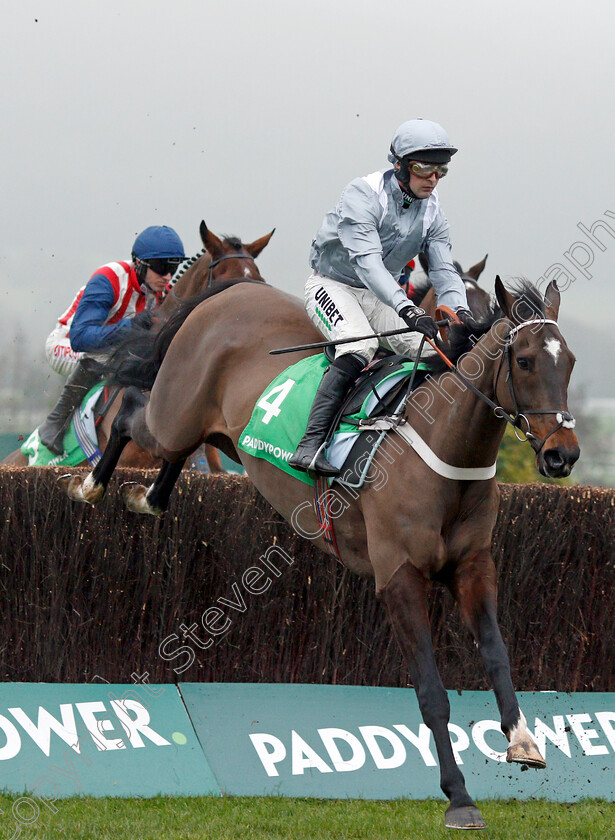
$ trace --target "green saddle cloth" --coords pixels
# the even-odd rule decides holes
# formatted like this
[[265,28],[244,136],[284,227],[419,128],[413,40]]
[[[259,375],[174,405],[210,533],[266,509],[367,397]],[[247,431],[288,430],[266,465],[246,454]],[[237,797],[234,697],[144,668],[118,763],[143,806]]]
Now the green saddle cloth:
[[77,466],[87,460],[92,464],[96,463],[100,455],[97,444],[97,437],[94,423],[93,408],[105,384],[101,382],[95,385],[85,396],[80,410],[80,435],[75,429],[75,421],[74,416],[65,433],[63,444],[64,450],[62,454],[58,455],[50,450],[41,442],[37,427],[21,446],[21,451],[28,459],[28,466]]
[[[306,358],[287,368],[270,383],[256,403],[249,422],[239,437],[239,448],[248,454],[268,461],[286,473],[309,485],[314,485],[314,479],[304,472],[293,469],[287,463],[305,432],[309,413],[317,390],[326,369],[331,362],[321,353]],[[358,412],[351,417],[354,421],[367,418],[376,401],[372,394],[368,394]],[[328,451],[331,452],[340,436],[359,435],[356,426],[348,422],[342,422]],[[411,374],[414,368],[414,362],[409,361],[382,380],[379,385],[394,377],[400,379]],[[420,362],[417,369],[424,370],[428,367]]]

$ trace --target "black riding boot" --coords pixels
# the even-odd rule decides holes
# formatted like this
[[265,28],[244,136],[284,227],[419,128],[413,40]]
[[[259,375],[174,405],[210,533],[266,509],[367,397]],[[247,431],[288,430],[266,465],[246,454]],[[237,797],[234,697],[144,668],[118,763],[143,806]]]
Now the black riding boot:
[[87,392],[100,380],[100,376],[93,372],[90,359],[80,361],[67,380],[65,385],[55,406],[45,420],[39,427],[39,436],[42,443],[50,450],[60,456],[64,450],[63,444],[64,434],[74,411],[81,403]]
[[365,365],[365,360],[357,354],[346,354],[335,359],[325,373],[317,391],[310,413],[306,431],[295,452],[287,464],[295,469],[307,472],[309,470],[325,476],[336,476],[340,472],[326,460],[323,448],[330,426],[352,384]]

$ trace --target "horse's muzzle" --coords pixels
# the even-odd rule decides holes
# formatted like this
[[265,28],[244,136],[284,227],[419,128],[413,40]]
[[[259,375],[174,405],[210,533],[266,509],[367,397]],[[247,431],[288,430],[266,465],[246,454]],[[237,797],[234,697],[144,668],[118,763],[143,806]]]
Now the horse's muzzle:
[[537,465],[540,473],[544,476],[552,478],[562,478],[566,477],[570,474],[575,463],[578,459],[580,455],[580,450],[578,446],[570,448],[559,446],[540,451],[537,460]]

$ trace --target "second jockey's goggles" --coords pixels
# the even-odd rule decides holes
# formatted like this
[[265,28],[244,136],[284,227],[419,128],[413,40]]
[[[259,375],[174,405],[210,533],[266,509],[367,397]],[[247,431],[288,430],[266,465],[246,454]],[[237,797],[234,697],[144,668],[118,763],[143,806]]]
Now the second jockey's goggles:
[[438,179],[445,176],[448,171],[448,165],[444,164],[434,164],[424,163],[417,161],[410,161],[408,165],[411,172],[420,178],[427,178],[435,173]]
[[173,276],[180,264],[184,261],[180,258],[152,258],[148,260],[141,260],[141,263],[145,266],[152,269],[157,274],[163,278],[169,274]]

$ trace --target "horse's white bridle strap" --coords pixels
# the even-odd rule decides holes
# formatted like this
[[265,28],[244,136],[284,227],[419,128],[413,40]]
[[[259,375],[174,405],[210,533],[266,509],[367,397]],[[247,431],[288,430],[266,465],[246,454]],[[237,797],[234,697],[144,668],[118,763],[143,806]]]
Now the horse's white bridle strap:
[[496,473],[496,463],[489,467],[467,468],[455,467],[441,460],[431,449],[410,424],[406,422],[394,427],[394,431],[402,437],[431,469],[439,475],[448,479],[470,481],[493,479]]
[[516,333],[525,327],[527,327],[535,324],[539,324],[543,325],[548,324],[552,324],[557,326],[557,322],[553,320],[549,319],[533,319],[521,323],[511,329],[506,340],[510,342]]

